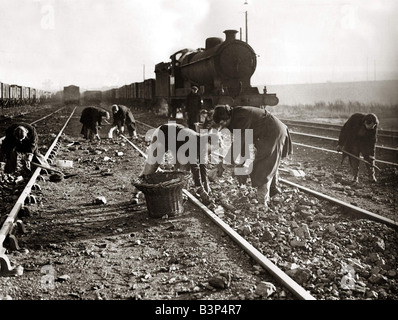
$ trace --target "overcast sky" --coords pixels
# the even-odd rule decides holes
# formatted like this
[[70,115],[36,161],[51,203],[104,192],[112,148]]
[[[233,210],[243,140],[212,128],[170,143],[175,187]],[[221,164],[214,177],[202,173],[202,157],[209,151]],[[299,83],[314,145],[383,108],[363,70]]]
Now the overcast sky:
[[245,10],[248,17],[248,41],[258,55],[257,68],[252,78],[252,85],[357,81],[398,79],[398,0],[248,0],[248,4],[244,4],[245,0],[0,0],[0,81],[40,88],[57,90],[67,85],[74,84],[87,89],[122,85],[143,80],[145,71],[145,78],[155,78],[154,65],[160,62],[168,62],[170,55],[181,49],[204,47],[206,37],[224,37],[223,31],[227,29],[241,30],[245,41]]

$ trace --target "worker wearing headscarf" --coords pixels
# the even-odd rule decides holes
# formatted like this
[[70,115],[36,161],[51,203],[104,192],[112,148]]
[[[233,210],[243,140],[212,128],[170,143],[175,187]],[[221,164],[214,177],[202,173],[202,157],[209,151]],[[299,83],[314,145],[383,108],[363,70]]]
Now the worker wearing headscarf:
[[99,134],[98,132],[99,128],[102,124],[102,117],[104,117],[108,120],[110,118],[108,112],[104,110],[94,107],[86,107],[82,112],[80,119],[80,121],[83,125],[81,131],[81,133],[85,139],[93,140],[94,137],[100,140]]
[[343,151],[342,160],[342,164],[347,155],[349,158],[349,162],[352,169],[353,177],[353,182],[358,182],[359,163],[358,159],[348,155],[344,151],[348,152],[357,157],[359,157],[362,153],[364,160],[371,164],[367,166],[370,181],[375,182],[377,181],[375,175],[374,167],[376,143],[377,139],[377,132],[379,121],[376,115],[372,113],[371,114],[355,113],[349,118],[343,126],[340,133],[337,151]]
[[[257,187],[258,202],[267,206],[270,198],[275,194],[280,192],[277,186],[278,182],[278,169],[281,159],[293,153],[291,140],[288,128],[281,121],[265,110],[255,107],[246,106],[233,108],[228,105],[219,105],[215,107],[213,117],[214,122],[228,129],[232,132],[235,129],[240,129],[243,136],[246,129],[252,130],[253,138],[253,143],[256,149],[252,170],[250,175],[252,187]],[[246,149],[245,143],[245,139],[241,138],[240,154],[243,155]],[[233,143],[231,148],[240,148]],[[235,151],[231,154],[236,154]]]
[[[140,176],[152,174],[158,169],[165,153],[169,151],[172,155],[177,169],[184,171],[191,171],[194,183],[196,187],[203,188],[205,192],[210,192],[210,188],[207,176],[206,166],[207,162],[206,157],[211,150],[211,143],[218,140],[218,136],[214,133],[210,132],[205,134],[199,133],[180,124],[171,122],[160,126],[153,132],[152,139],[152,143],[149,149],[145,165]],[[188,143],[188,148],[186,149]]]
[[136,122],[134,117],[131,111],[127,106],[121,105],[116,105],[116,104],[112,106],[113,121],[112,126],[108,134],[108,137],[111,138],[113,137],[113,132],[116,128],[118,130],[119,134],[124,133],[124,129],[126,126],[131,138],[137,138],[136,126]]
[[36,130],[32,125],[25,123],[15,123],[7,128],[5,137],[1,145],[0,154],[0,161],[5,162],[4,173],[12,173],[16,171],[17,167],[18,153],[25,155],[25,168],[29,170],[31,169],[31,165],[32,160],[41,164],[47,164],[47,163],[43,156],[38,152],[38,136]]

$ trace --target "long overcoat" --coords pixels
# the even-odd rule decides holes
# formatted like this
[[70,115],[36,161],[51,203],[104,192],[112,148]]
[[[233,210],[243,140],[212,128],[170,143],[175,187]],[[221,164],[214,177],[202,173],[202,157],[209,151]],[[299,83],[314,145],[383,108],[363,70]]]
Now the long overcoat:
[[[253,134],[253,142],[256,149],[255,156],[253,163],[253,167],[250,176],[253,187],[258,187],[270,182],[275,175],[279,166],[281,159],[293,153],[291,140],[289,131],[286,125],[267,111],[256,107],[245,106],[247,107],[236,107],[232,109],[231,120],[227,128],[232,132],[235,129],[241,129],[243,134],[245,129],[251,129]],[[244,155],[245,145],[245,140],[242,134],[241,145],[241,154]]]
[[91,131],[94,135],[94,136],[98,134],[98,127],[102,125],[102,117],[107,116],[107,112],[104,110],[94,107],[86,107],[82,112],[80,119],[80,121],[83,125],[81,130],[81,134],[83,134],[85,138],[90,138],[86,135],[88,135],[88,130],[92,130]]
[[[356,156],[362,155],[368,158],[369,156],[374,157],[375,153],[377,137],[378,121],[377,117],[373,114],[355,113],[346,121],[342,128],[340,132],[339,139],[339,145],[343,147],[343,151],[344,150]],[[371,121],[375,121],[376,125],[373,129],[366,129],[365,122],[369,117]],[[348,154],[343,153],[342,162]]]
[[113,114],[113,126],[117,126],[120,131],[122,126],[126,125],[131,135],[134,130],[136,130],[136,124],[135,119],[130,109],[126,106],[122,105],[118,105],[118,109],[119,108],[117,112]]

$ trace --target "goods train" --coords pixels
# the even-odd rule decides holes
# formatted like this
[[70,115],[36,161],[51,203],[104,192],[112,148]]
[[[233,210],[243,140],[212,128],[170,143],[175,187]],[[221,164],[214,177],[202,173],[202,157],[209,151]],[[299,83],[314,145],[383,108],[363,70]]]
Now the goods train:
[[80,89],[78,86],[70,85],[71,86],[64,87],[62,98],[64,104],[80,104]]
[[100,104],[102,100],[102,92],[99,90],[86,90],[88,91],[84,91],[81,96],[82,99],[85,104]]
[[95,104],[99,105],[102,100],[102,92],[99,90],[87,90],[80,93],[80,87],[73,85],[65,86],[63,90],[56,93],[57,100],[62,100],[65,105],[70,104],[80,105],[81,103],[86,104]]
[[242,105],[259,107],[268,105],[273,106],[277,105],[279,100],[275,94],[267,93],[265,86],[264,92],[260,93],[257,87],[252,87],[250,83],[251,77],[254,73],[257,63],[257,56],[253,49],[245,42],[236,39],[237,30],[225,30],[225,40],[213,37],[206,39],[205,47],[196,50],[182,49],[170,56],[171,61],[158,63],[155,67],[156,79],[149,79],[102,92],[102,100],[107,102],[124,104],[146,108],[151,108],[161,101],[165,101],[173,109],[181,108],[193,85],[199,87],[204,104],[204,108],[210,108],[218,104],[229,104],[233,106]]
[[48,91],[40,90],[33,88],[18,85],[14,84],[7,84],[0,81],[0,107],[10,107],[23,105],[28,104],[33,104],[40,103],[47,100],[51,99],[51,93]]

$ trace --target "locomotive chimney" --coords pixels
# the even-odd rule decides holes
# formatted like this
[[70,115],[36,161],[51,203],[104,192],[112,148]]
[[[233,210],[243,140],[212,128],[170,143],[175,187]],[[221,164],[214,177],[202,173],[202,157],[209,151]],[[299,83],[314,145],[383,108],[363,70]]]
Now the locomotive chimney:
[[236,34],[239,32],[235,30],[225,30],[224,32],[226,36],[226,40],[225,40],[226,42],[236,40]]
[[206,50],[214,47],[222,43],[224,41],[220,38],[212,37],[211,38],[207,38],[206,41],[205,46]]

